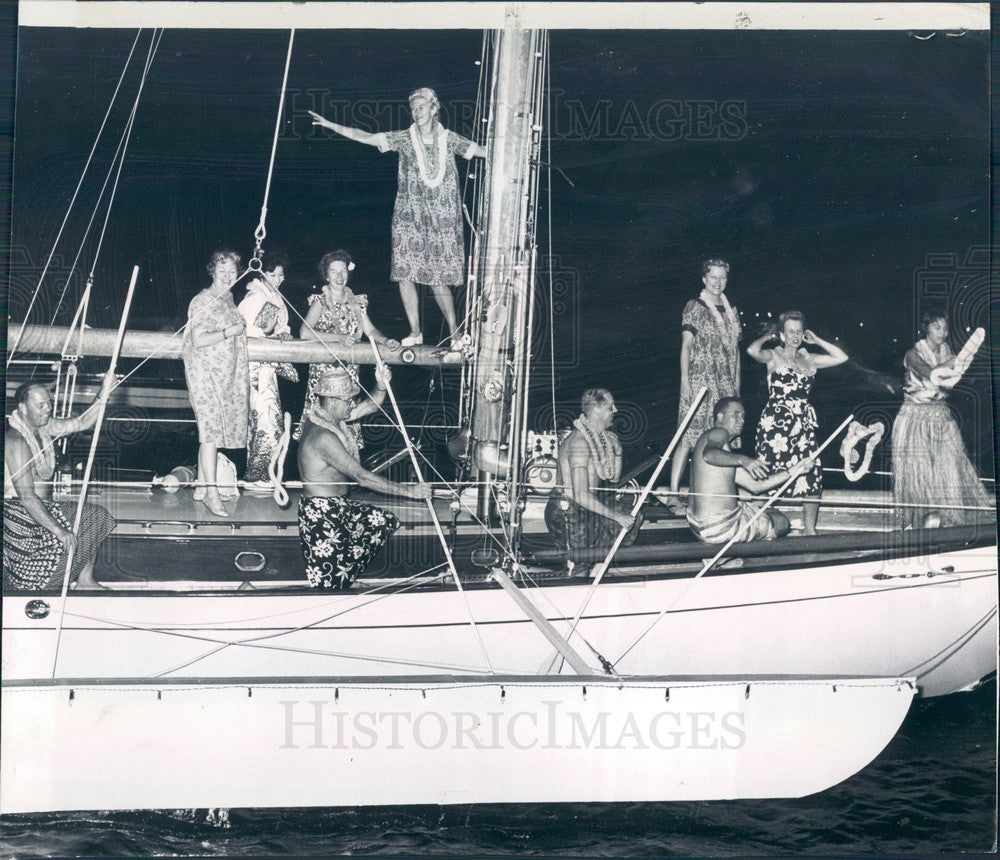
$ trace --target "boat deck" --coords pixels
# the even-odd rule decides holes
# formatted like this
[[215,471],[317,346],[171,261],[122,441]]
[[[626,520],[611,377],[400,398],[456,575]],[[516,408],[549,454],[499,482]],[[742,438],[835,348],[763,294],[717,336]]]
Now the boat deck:
[[[91,500],[108,508],[117,519],[116,530],[99,552],[95,572],[98,580],[115,588],[232,589],[246,582],[259,587],[306,588],[297,524],[298,490],[289,490],[290,504],[280,508],[270,496],[245,493],[227,503],[231,518],[215,518],[185,487],[172,494],[144,487],[93,487]],[[735,543],[711,572],[738,568],[749,571],[820,566],[837,560],[912,555],[916,545],[931,553],[935,547],[995,544],[995,519],[981,526],[894,533],[886,494],[833,491],[827,493],[819,537],[791,536],[772,542]],[[371,563],[357,589],[370,582],[383,587],[388,580],[413,580],[414,587],[453,587],[442,547],[424,502],[395,500],[358,490],[351,497],[390,508],[401,520],[401,528]],[[634,546],[620,547],[609,575],[620,578],[689,576],[699,571],[718,548],[696,541],[685,520],[654,499],[644,509],[646,522]],[[457,571],[468,585],[495,587],[490,574],[505,556],[506,538],[501,528],[486,529],[475,517],[475,495],[465,495],[457,512],[452,509],[453,496],[435,498],[433,503]],[[551,542],[542,515],[546,497],[536,496],[528,498],[519,555],[527,579],[547,582],[567,578],[564,549]],[[796,529],[802,524],[800,505],[781,505]],[[592,561],[602,560],[603,553],[594,552]]]
[[[242,492],[239,497],[226,503],[230,518],[215,517],[202,503],[194,501],[192,491],[184,488],[172,493],[138,487],[94,486],[87,492],[90,500],[107,508],[117,518],[117,534],[164,533],[163,527],[177,526],[186,531],[209,531],[217,529],[227,532],[258,527],[282,529],[297,525],[297,511],[301,490],[289,489],[290,504],[281,508],[270,495]],[[824,494],[821,524],[822,531],[891,531],[893,527],[889,493],[833,490]],[[354,490],[350,498],[384,507],[392,511],[406,527],[432,526],[425,503],[406,499],[393,499],[363,490]],[[461,526],[477,526],[474,495],[463,494],[457,518],[451,508],[455,496],[437,492],[432,505],[443,527],[447,528],[454,521]],[[685,518],[672,513],[655,498],[643,510],[647,522],[642,531],[663,529],[688,532]],[[526,532],[544,531],[541,515],[546,499],[540,496],[529,496],[524,518]],[[776,506],[790,518],[794,529],[801,527],[801,505],[780,503]],[[74,501],[76,496],[65,493],[59,500]]]

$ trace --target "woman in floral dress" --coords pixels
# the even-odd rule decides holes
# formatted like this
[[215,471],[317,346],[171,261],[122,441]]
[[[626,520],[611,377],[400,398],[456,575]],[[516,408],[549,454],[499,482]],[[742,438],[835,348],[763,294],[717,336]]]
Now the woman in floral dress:
[[247,339],[244,321],[233,300],[231,289],[237,279],[238,254],[230,250],[219,250],[214,253],[207,268],[212,277],[212,284],[197,294],[189,304],[187,329],[184,336],[183,355],[186,379],[199,433],[198,475],[195,499],[203,502],[215,516],[226,517],[230,515],[223,505],[217,484],[218,448],[246,448],[248,429],[249,385]]
[[[367,295],[353,293],[348,286],[349,277],[355,266],[350,254],[342,249],[324,255],[318,266],[320,274],[325,280],[320,292],[309,297],[310,305],[300,333],[301,340],[315,340],[331,346],[357,343],[364,337],[391,350],[399,348],[399,342],[385,337],[374,327],[367,313],[368,301]],[[310,364],[304,412],[311,410],[316,402],[316,387],[319,377],[330,368],[343,366],[354,380],[358,383],[358,366],[354,364],[316,363]],[[360,446],[360,425],[351,424]]]
[[406,131],[371,133],[334,123],[311,111],[313,123],[330,129],[350,139],[377,147],[382,152],[395,151],[399,153],[398,187],[392,222],[392,255],[391,278],[399,283],[400,293],[411,330],[401,343],[405,346],[423,343],[419,314],[419,301],[415,284],[420,283],[429,285],[449,328],[452,348],[458,348],[459,334],[451,288],[464,282],[464,241],[462,207],[454,155],[469,159],[487,154],[485,149],[466,138],[443,127],[439,121],[440,104],[432,89],[422,88],[410,93],[409,100],[413,123]]
[[698,297],[688,302],[683,311],[680,365],[680,394],[678,421],[683,420],[699,390],[706,386],[707,392],[676,448],[672,458],[670,487],[675,510],[682,507],[678,497],[680,483],[692,449],[701,435],[712,427],[714,405],[724,397],[738,397],[740,390],[740,360],[738,345],[742,330],[737,311],[728,301],[725,295],[728,279],[729,263],[721,259],[707,259],[702,264],[703,289]]
[[[278,380],[279,369],[283,376],[297,379],[292,366],[263,362],[249,362],[250,390],[250,421],[248,433],[247,467],[245,475],[246,490],[271,492],[272,486],[269,469],[271,461],[280,444],[283,426]],[[263,257],[261,271],[248,285],[246,297],[240,302],[238,309],[245,322],[248,336],[284,340],[290,339],[289,314],[280,288],[284,280],[287,261],[283,255],[268,251]]]
[[[817,448],[816,432],[818,425],[815,409],[808,400],[817,370],[845,363],[849,357],[840,348],[820,338],[804,327],[804,315],[798,311],[789,311],[779,315],[777,336],[782,345],[767,349],[763,348],[764,343],[775,340],[776,335],[772,330],[756,340],[748,347],[748,354],[757,361],[767,365],[769,398],[761,414],[756,433],[756,450],[758,458],[767,465],[771,473],[791,467],[814,454]],[[812,469],[800,475],[789,489],[788,495],[803,498],[803,534],[815,536],[822,485],[821,463],[817,458]],[[802,347],[803,343],[818,346],[825,354],[812,354]]]

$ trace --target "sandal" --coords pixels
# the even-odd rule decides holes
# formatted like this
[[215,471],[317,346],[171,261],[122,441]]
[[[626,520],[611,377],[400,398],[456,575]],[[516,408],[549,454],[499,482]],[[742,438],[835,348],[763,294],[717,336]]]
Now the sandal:
[[228,511],[224,506],[222,501],[217,492],[214,494],[206,494],[201,501],[213,515],[223,518],[228,518],[230,515]]

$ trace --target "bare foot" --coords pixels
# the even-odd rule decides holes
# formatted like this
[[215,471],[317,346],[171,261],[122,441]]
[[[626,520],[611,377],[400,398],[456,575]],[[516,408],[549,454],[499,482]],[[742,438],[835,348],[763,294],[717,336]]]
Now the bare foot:
[[77,590],[109,590],[108,588],[91,577],[85,579],[82,575],[77,581],[76,586]]
[[670,496],[664,503],[667,508],[676,516],[681,517],[686,517],[687,511],[687,506],[685,501],[678,495],[674,496]]

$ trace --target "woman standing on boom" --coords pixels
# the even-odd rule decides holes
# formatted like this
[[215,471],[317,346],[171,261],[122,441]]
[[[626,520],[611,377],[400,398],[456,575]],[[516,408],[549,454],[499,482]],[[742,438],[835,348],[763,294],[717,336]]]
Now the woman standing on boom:
[[467,159],[485,156],[486,150],[467,138],[444,128],[439,121],[440,104],[433,90],[421,87],[410,94],[409,102],[413,123],[407,130],[373,133],[335,123],[312,111],[313,124],[330,129],[349,139],[377,147],[380,152],[395,151],[399,153],[398,187],[392,221],[392,256],[391,279],[397,281],[411,333],[401,341],[404,347],[423,343],[419,314],[419,301],[415,285],[419,283],[429,285],[448,326],[452,348],[458,348],[460,337],[451,288],[463,283],[465,262],[462,208],[454,156],[458,153]]

